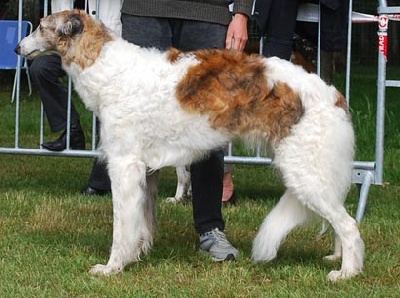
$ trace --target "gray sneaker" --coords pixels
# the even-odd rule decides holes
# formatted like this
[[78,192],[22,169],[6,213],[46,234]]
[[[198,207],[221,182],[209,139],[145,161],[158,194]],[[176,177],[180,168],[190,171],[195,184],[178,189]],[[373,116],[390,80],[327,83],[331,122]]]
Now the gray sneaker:
[[208,252],[212,257],[213,261],[221,261],[236,260],[238,254],[238,250],[234,248],[226,238],[225,234],[217,228],[200,235],[200,251]]

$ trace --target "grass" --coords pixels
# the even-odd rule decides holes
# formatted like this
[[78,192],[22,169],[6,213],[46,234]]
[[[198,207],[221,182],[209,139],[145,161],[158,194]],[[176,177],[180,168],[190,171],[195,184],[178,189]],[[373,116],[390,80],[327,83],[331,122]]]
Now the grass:
[[[158,203],[158,227],[153,250],[138,263],[128,266],[122,274],[105,277],[91,276],[88,272],[91,265],[107,262],[112,235],[112,209],[110,197],[88,198],[79,194],[79,190],[86,184],[92,163],[89,158],[0,155],[0,297],[7,297],[310,297],[398,297],[400,274],[399,200],[400,194],[399,171],[400,149],[400,108],[395,91],[388,89],[385,145],[385,186],[371,186],[367,213],[361,224],[361,232],[366,245],[365,272],[354,279],[333,283],[326,281],[326,276],[329,271],[340,267],[340,262],[328,262],[321,259],[332,250],[331,233],[318,237],[319,224],[315,223],[294,231],[281,248],[277,259],[267,264],[256,264],[250,261],[251,243],[264,216],[276,203],[284,190],[278,174],[270,167],[242,165],[235,166],[235,184],[239,200],[238,205],[223,208],[228,238],[241,252],[237,262],[215,263],[197,251],[197,237],[194,231],[191,204],[171,205],[162,199],[174,193],[176,179],[173,168],[161,170],[160,189]],[[375,78],[370,69],[358,68],[352,80],[352,108],[357,137],[357,160],[370,160],[374,158]],[[21,108],[21,147],[38,147],[39,99],[36,93],[27,99],[23,89]],[[0,147],[13,146],[15,104],[9,104],[11,77],[0,80]],[[358,199],[358,188],[353,185],[346,203],[349,212],[355,216]],[[91,115],[83,110],[83,105],[77,104],[82,112],[86,134],[90,135]],[[46,135],[50,137],[50,132],[46,128]]]

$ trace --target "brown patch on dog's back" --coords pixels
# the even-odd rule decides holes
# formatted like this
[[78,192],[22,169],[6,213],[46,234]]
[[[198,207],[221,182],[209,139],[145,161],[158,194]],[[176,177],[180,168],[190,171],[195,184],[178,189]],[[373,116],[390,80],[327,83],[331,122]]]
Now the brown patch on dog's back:
[[294,92],[286,83],[277,83],[272,86],[268,85],[266,65],[262,57],[258,55],[248,55],[233,51],[223,50],[203,50],[194,53],[199,63],[189,69],[186,75],[177,86],[177,97],[184,109],[209,115],[211,124],[214,128],[228,131],[234,135],[255,134],[261,135],[269,140],[271,145],[288,135],[292,126],[297,123],[304,112],[299,95]]

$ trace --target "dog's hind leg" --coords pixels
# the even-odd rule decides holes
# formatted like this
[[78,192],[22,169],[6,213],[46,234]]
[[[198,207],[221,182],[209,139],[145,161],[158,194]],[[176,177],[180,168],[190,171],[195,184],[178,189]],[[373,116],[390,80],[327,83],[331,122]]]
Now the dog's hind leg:
[[[313,153],[314,159],[314,163],[309,162],[309,156],[305,156],[304,160],[298,159],[298,163],[292,165],[286,164],[280,167],[285,179],[285,184],[296,194],[296,198],[305,206],[319,216],[328,221],[334,230],[336,237],[340,237],[335,242],[335,247],[334,258],[340,255],[340,244],[342,252],[342,265],[340,270],[329,272],[328,279],[334,281],[351,277],[362,272],[363,267],[364,247],[356,221],[348,214],[344,206],[344,197],[347,193],[348,186],[350,183],[351,164],[345,159],[344,161],[338,158],[335,161],[329,160],[320,166],[317,161],[322,159],[318,154],[322,154],[317,150]],[[333,151],[332,156],[341,156]]]
[[176,168],[177,180],[177,186],[175,196],[166,198],[166,201],[169,202],[176,203],[184,201],[185,197],[186,196],[190,196],[191,192],[191,188],[190,173],[186,168],[185,166],[181,166]]
[[[146,181],[147,188],[146,186],[145,213],[145,217],[149,231],[149,235],[154,235],[156,226],[156,198],[158,193],[159,171],[157,170],[147,174]],[[142,251],[146,253],[151,249],[152,239],[151,241],[143,242]]]
[[329,255],[324,257],[324,259],[333,261],[334,260],[340,259],[342,256],[342,244],[340,238],[337,234],[338,233],[334,233],[334,249],[333,254]]
[[357,222],[347,212],[345,208],[339,201],[331,197],[336,195],[334,189],[329,189],[324,192],[319,199],[315,198],[307,199],[308,206],[319,215],[327,220],[332,226],[335,232],[336,237],[340,237],[335,242],[335,252],[333,256],[337,255],[339,248],[338,246],[341,242],[342,252],[342,265],[340,270],[332,271],[328,274],[328,279],[332,281],[348,278],[361,273],[363,269],[364,243],[360,235]]
[[[146,165],[140,161],[133,161],[134,159],[130,157],[115,157],[110,159],[108,163],[109,169],[109,173],[112,185],[113,203],[113,241],[109,260],[106,265],[98,264],[91,269],[91,273],[108,275],[114,273],[122,271],[127,264],[138,260],[141,252],[146,252],[151,248],[153,241],[153,231],[154,227],[153,220],[154,213],[152,209],[155,202],[149,202],[149,196],[155,196],[156,193],[155,188],[156,173],[146,178]],[[151,182],[151,186],[147,185],[147,182]]]
[[285,238],[290,232],[294,228],[307,220],[310,211],[300,203],[290,189],[287,189],[277,205],[275,207],[268,215],[261,226],[257,235],[253,242],[252,255],[252,259],[256,261],[269,261],[275,258],[280,245]]

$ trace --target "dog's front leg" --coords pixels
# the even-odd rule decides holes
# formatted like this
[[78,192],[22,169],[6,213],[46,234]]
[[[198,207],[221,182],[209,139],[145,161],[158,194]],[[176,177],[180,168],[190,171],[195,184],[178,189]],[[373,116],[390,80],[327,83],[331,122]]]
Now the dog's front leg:
[[[110,258],[106,265],[98,264],[91,269],[91,273],[108,275],[122,271],[127,264],[137,261],[142,251],[146,252],[151,248],[153,241],[153,225],[149,224],[154,220],[147,218],[153,214],[153,211],[149,212],[148,208],[153,208],[154,204],[145,201],[154,199],[147,196],[155,197],[154,184],[148,189],[146,181],[146,165],[140,161],[133,161],[133,158],[120,157],[118,158],[111,158],[108,163],[110,179],[112,184],[113,202],[113,240]],[[151,175],[149,181],[153,184],[155,180]]]

